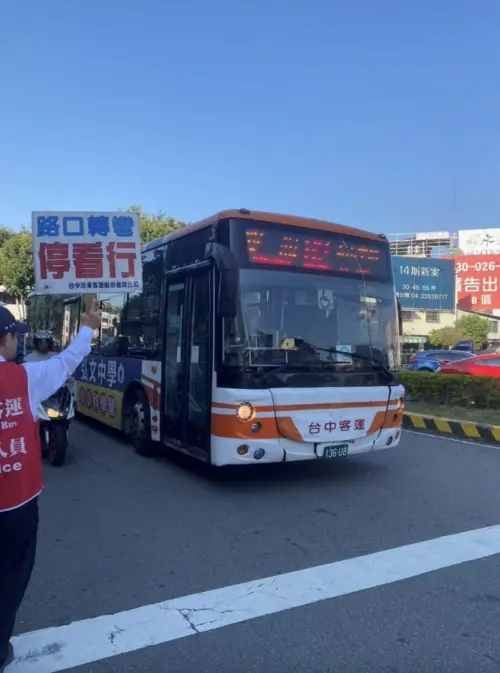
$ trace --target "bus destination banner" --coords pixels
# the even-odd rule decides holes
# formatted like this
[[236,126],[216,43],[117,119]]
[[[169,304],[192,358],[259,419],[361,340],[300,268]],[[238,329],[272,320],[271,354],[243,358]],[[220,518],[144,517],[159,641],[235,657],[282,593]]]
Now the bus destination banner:
[[36,291],[42,294],[84,294],[101,292],[112,293],[137,292],[142,290],[142,271],[139,215],[132,212],[32,212],[32,222]]

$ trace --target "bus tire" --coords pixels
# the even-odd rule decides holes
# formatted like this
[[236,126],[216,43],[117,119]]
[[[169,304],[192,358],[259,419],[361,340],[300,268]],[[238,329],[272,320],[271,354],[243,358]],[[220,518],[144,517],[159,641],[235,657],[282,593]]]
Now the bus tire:
[[126,409],[126,432],[136,452],[140,455],[146,457],[151,457],[156,455],[155,444],[151,439],[151,425],[150,406],[146,394],[140,388],[136,388],[130,395]]

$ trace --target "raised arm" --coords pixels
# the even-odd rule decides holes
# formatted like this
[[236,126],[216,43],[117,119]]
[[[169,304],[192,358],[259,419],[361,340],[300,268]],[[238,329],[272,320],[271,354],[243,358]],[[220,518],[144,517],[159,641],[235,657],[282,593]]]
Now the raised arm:
[[82,361],[91,352],[91,343],[94,330],[98,328],[100,324],[101,316],[94,299],[92,304],[86,312],[82,314],[80,331],[67,348],[58,355],[46,361],[29,363],[24,364],[27,373],[30,404],[32,412],[36,412],[40,403],[48,398],[61,388]]

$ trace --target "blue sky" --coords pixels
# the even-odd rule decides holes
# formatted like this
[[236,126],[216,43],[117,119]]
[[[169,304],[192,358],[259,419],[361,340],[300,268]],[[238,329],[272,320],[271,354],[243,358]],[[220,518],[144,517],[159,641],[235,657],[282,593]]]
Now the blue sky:
[[0,3],[0,61],[2,89],[0,109],[0,223],[16,227],[29,222],[31,210],[110,210],[136,203],[153,212],[159,209],[190,222],[227,207],[244,207],[308,215],[386,233],[500,226],[500,42],[498,38],[499,0],[141,0],[13,0]]

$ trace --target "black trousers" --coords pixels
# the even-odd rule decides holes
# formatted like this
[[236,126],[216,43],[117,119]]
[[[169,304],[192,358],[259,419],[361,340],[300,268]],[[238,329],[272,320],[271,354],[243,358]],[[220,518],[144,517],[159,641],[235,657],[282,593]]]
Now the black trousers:
[[30,579],[35,559],[36,551],[38,523],[38,499],[36,498],[21,507],[7,512],[0,513],[0,665],[7,655],[8,644],[13,632],[17,612],[22,601]]

